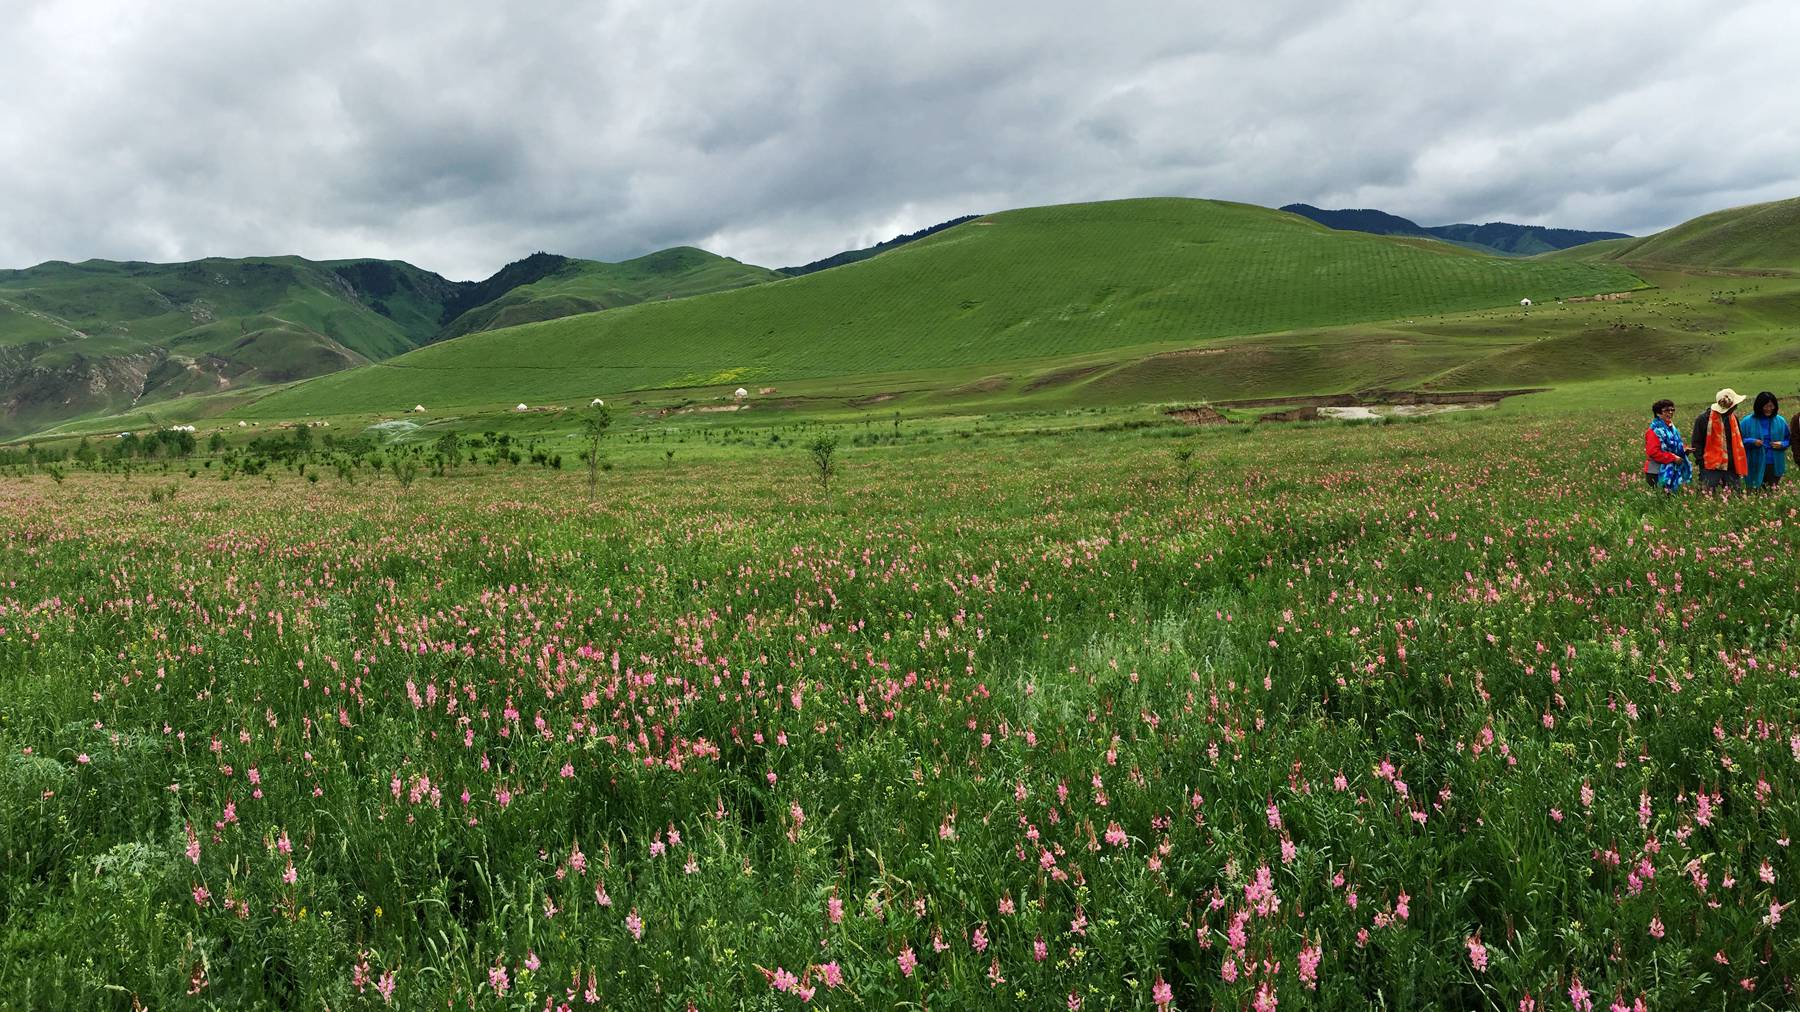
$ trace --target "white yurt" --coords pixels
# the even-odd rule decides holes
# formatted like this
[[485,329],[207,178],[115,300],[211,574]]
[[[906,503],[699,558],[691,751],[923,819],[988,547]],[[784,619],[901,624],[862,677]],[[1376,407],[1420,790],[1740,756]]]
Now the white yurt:
[[527,405],[524,403],[520,403],[513,409],[517,412],[525,412],[529,410]]

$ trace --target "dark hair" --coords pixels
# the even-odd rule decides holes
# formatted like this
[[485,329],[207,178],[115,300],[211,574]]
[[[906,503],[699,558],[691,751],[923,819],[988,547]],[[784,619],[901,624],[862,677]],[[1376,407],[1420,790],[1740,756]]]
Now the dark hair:
[[1753,411],[1753,415],[1760,416],[1764,405],[1769,404],[1774,405],[1776,411],[1779,412],[1779,401],[1772,392],[1765,391],[1758,394],[1754,402]]
[[1664,398],[1656,401],[1652,407],[1652,412],[1653,416],[1659,415],[1666,409],[1671,409],[1675,407],[1674,401]]

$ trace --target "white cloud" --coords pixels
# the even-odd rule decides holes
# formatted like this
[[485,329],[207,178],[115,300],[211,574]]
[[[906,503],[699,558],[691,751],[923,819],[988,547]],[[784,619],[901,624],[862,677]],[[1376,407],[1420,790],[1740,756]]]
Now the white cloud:
[[1340,3],[1021,3],[630,2],[241,4],[15,1],[0,82],[0,264],[20,266],[50,258],[172,259],[278,253],[398,257],[458,277],[479,276],[536,249],[614,260],[685,242],[771,266],[793,265],[962,214],[1059,201],[1160,194],[1382,208],[1430,224],[1501,219],[1643,233],[1728,204],[1800,194],[1800,90],[1790,87],[1792,54],[1800,50],[1800,8],[1778,1],[1657,4],[1516,2],[1498,7],[1405,0]]

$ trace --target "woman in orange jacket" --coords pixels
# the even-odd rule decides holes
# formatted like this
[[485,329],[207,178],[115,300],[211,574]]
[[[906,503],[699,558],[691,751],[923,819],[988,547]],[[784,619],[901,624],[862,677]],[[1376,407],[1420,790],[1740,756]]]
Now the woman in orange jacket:
[[1743,437],[1734,411],[1746,398],[1729,388],[1718,391],[1714,402],[1696,419],[1690,451],[1700,460],[1700,485],[1706,491],[1737,488],[1748,471]]

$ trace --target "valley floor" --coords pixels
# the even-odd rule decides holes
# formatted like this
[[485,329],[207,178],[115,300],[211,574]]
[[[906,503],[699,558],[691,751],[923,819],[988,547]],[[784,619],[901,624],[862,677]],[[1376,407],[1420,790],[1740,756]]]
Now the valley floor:
[[1138,421],[956,426],[879,446],[841,445],[842,472],[827,494],[813,483],[805,450],[767,440],[617,446],[595,503],[571,471],[483,465],[407,483],[361,468],[219,479],[220,468],[9,477],[0,484],[0,974],[21,1007],[667,1007],[1368,1008],[1793,1008],[1800,961],[1800,858],[1800,661],[1795,648],[1795,491],[1723,501],[1649,494],[1639,478],[1643,409],[1523,412],[1506,407],[1405,423],[1186,427]]

